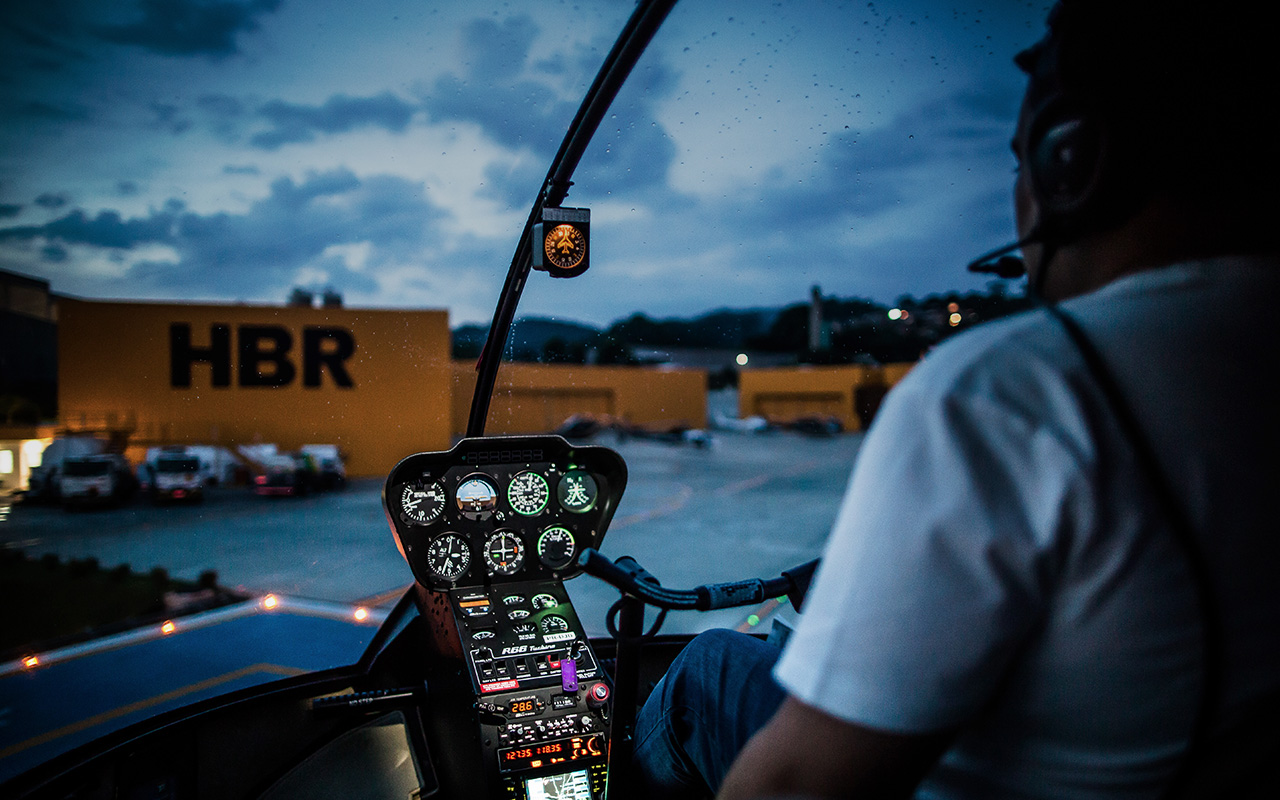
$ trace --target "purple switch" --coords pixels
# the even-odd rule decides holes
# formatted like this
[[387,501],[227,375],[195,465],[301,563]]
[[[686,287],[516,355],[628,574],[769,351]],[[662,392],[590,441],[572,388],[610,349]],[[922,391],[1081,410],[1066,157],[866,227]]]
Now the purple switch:
[[565,693],[576,693],[578,689],[577,667],[576,662],[567,657],[560,658],[560,666],[562,681],[562,688]]

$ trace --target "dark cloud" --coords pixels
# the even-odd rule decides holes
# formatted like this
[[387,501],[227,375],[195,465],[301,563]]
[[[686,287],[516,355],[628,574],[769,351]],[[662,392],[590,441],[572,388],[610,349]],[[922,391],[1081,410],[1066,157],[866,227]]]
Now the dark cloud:
[[[75,257],[71,246],[97,247],[122,260],[128,251],[150,245],[168,245],[177,255],[178,261],[135,263],[123,279],[138,296],[172,296],[176,290],[186,296],[241,297],[283,297],[300,267],[321,265],[330,271],[330,282],[341,291],[374,291],[369,277],[349,269],[338,260],[322,257],[329,246],[370,242],[382,256],[403,263],[416,258],[444,215],[426,200],[422,183],[393,176],[377,176],[361,179],[345,168],[311,174],[302,182],[283,177],[271,183],[270,194],[242,213],[196,214],[175,199],[141,217],[127,218],[112,209],[91,215],[78,208],[47,224],[0,228],[0,245],[36,242],[42,247],[45,262],[64,265]],[[105,294],[103,286],[71,286],[67,290]]]
[[35,198],[34,202],[43,208],[50,210],[55,210],[66,206],[70,201],[66,195],[62,193],[45,192]]
[[69,258],[69,253],[66,248],[60,245],[47,245],[41,249],[41,259],[47,263],[55,264],[64,262]]
[[548,159],[554,154],[577,108],[577,102],[561,100],[550,86],[534,81],[521,81],[508,86],[495,85],[482,92],[474,91],[464,79],[454,75],[446,75],[438,79],[428,97],[424,98],[424,106],[434,123],[454,121],[478,124],[489,138],[512,149],[528,147],[541,158]]
[[519,77],[538,29],[531,18],[524,16],[508,17],[500,23],[490,19],[477,19],[465,25],[462,31],[464,65],[472,79],[489,82],[514,80]]
[[23,206],[18,204],[0,204],[0,219],[12,218],[17,216],[21,213]]
[[80,244],[106,248],[127,249],[141,244],[172,241],[171,228],[174,221],[173,213],[167,212],[154,213],[148,218],[126,220],[115,210],[102,211],[92,217],[79,208],[57,219],[42,225],[0,229],[0,241],[26,241],[38,238],[44,238],[66,244]]
[[237,38],[241,33],[257,30],[260,16],[274,12],[280,6],[280,0],[251,0],[241,3],[224,0],[139,0],[141,18],[128,24],[96,26],[95,31],[103,40],[118,44],[133,46],[164,55],[175,56],[191,56],[202,55],[218,58],[239,53]]
[[286,144],[312,141],[318,133],[341,133],[364,127],[378,127],[394,132],[401,132],[408,126],[416,107],[387,92],[371,97],[333,96],[321,106],[307,106],[273,101],[261,107],[258,112],[273,125],[272,129],[255,134],[251,139],[253,146],[272,151]]
[[135,181],[129,180],[122,180],[117,182],[116,187],[116,194],[121,197],[132,197],[137,196],[140,192],[140,187]]
[[0,78],[15,78],[27,73],[57,73],[68,63],[88,61],[88,56],[82,40],[82,8],[77,0],[44,0],[40,2],[0,2],[0,51],[6,55],[0,62]]
[[189,130],[193,124],[192,120],[184,114],[180,108],[172,104],[158,102],[154,102],[149,105],[149,109],[152,119],[150,125],[155,129],[175,135],[179,135]]

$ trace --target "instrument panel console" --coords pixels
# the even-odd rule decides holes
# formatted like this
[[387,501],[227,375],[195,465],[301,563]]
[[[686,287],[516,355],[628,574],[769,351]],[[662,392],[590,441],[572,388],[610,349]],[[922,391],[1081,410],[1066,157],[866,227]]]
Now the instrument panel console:
[[558,435],[466,438],[449,451],[411,455],[391,471],[383,490],[384,507],[397,540],[418,582],[435,592],[505,582],[553,578],[562,580],[577,576],[576,556],[586,547],[598,548],[626,484],[626,465],[614,451],[600,446],[574,446]]
[[397,542],[420,585],[447,595],[472,690],[488,798],[535,800],[552,797],[598,800],[605,794],[611,693],[608,681],[562,584],[579,573],[577,557],[586,546],[598,549],[627,482],[623,459],[607,447],[573,445],[560,436],[464,438],[449,451],[413,454],[391,471],[383,489],[383,504]]

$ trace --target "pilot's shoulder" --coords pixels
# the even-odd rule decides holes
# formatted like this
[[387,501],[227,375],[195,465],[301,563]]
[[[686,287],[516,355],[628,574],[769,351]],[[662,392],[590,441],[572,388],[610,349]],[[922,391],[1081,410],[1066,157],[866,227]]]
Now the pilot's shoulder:
[[1076,361],[1075,354],[1059,327],[1043,309],[1034,309],[981,324],[951,337],[930,351],[899,385],[908,392],[919,392],[937,398],[959,394],[983,394],[1004,395],[1031,384],[1066,379]]

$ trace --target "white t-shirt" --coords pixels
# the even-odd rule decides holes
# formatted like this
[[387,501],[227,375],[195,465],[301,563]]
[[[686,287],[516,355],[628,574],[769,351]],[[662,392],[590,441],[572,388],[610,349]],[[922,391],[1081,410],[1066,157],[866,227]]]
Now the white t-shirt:
[[[1187,566],[1092,375],[1059,325],[1040,310],[982,326],[937,348],[892,391],[865,441],[804,612],[776,670],[777,679],[798,699],[848,721],[896,732],[963,731],[918,792],[921,797],[1149,797],[1157,794],[1181,757],[1199,693],[1201,627]],[[1065,305],[1099,349],[1152,443],[1208,555],[1224,614],[1226,678],[1218,730],[1280,686],[1280,524],[1270,505],[1280,490],[1280,407],[1271,388],[1280,372],[1280,265],[1271,259],[1231,258],[1179,265],[1129,276]]]

